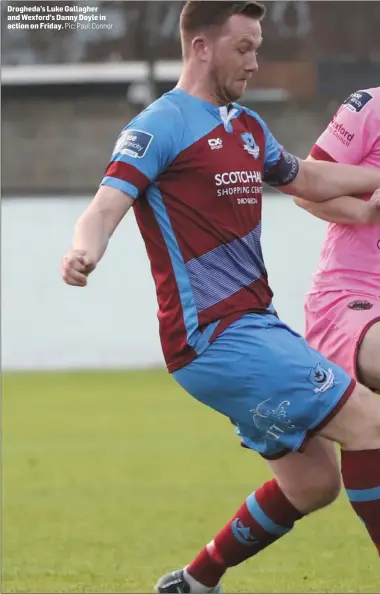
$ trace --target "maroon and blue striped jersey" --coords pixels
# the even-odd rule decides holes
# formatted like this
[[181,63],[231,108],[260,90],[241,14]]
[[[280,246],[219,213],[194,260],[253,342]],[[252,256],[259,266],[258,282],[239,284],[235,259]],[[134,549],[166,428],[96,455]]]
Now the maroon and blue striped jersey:
[[286,185],[295,179],[298,172],[298,160],[283,150],[260,117],[254,112],[237,104],[220,107],[207,103],[176,88],[164,95],[133,119],[122,131],[117,141],[102,184],[122,190],[135,200],[134,211],[147,251],[156,288],[159,308],[158,315],[162,348],[169,371],[173,372],[200,355],[227,326],[248,312],[273,312],[272,297],[261,247],[262,188],[264,181],[273,186]]

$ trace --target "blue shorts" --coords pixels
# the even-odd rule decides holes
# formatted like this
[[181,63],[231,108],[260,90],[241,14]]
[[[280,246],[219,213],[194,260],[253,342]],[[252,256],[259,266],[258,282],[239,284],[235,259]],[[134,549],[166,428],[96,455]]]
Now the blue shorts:
[[174,378],[189,393],[198,400],[231,419],[243,445],[256,451],[267,458],[277,458],[291,451],[302,451],[308,438],[324,426],[349,398],[355,386],[355,381],[344,371],[308,345],[305,339],[288,327],[273,314],[248,314],[232,324],[218,336],[205,352],[186,366],[173,373]]

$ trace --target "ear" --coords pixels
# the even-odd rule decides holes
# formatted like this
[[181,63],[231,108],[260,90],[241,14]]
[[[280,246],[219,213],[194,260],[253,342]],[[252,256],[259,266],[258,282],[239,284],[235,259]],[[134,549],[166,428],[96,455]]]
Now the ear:
[[200,36],[195,37],[192,41],[192,47],[193,51],[198,58],[202,61],[206,61],[209,51],[208,43],[205,36],[200,35]]

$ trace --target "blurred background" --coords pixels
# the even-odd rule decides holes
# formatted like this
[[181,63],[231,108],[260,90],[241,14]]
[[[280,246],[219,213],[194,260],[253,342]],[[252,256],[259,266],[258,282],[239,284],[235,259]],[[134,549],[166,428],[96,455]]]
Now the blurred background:
[[[2,32],[2,371],[2,592],[149,592],[160,574],[184,565],[233,513],[242,499],[270,475],[264,461],[239,447],[230,423],[185,395],[165,371],[159,340],[156,295],[145,250],[131,212],[115,232],[106,254],[84,290],[65,286],[59,275],[60,259],[70,247],[75,222],[95,194],[120,130],[155,97],[175,86],[181,68],[178,22],[182,1],[7,2],[1,1]],[[380,2],[303,1],[264,1],[267,8],[259,70],[241,101],[260,113],[281,144],[303,158],[339,105],[353,90],[380,85]],[[227,592],[378,592],[378,558],[343,495],[336,505],[304,520],[294,534],[227,576],[225,587]],[[296,207],[290,198],[264,188],[263,249],[278,313],[301,334],[304,328],[303,304],[327,226]],[[101,27],[26,28],[20,8],[47,8],[97,8]]]

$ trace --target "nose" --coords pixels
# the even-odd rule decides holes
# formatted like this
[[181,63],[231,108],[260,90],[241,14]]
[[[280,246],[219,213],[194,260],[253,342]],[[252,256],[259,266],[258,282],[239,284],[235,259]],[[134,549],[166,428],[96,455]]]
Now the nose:
[[245,67],[245,71],[250,74],[257,71],[259,67],[258,64],[257,56],[255,53],[251,53],[253,54],[250,54],[246,64]]

